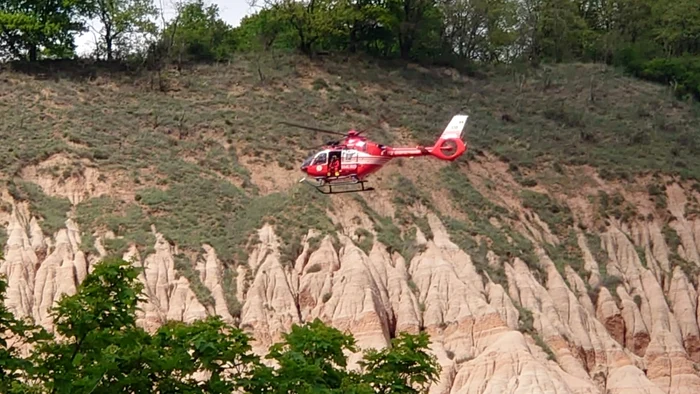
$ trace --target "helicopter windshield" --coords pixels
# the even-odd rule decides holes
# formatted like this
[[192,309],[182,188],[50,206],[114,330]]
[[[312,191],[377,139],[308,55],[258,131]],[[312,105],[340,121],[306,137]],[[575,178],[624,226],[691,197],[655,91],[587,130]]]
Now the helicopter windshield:
[[302,168],[305,168],[309,166],[315,155],[315,154],[316,153],[312,154],[305,159],[302,164]]
[[321,152],[316,158],[313,163],[314,164],[325,164],[327,160],[327,153],[325,152]]
[[326,164],[328,154],[327,151],[320,151],[322,152],[317,152],[312,154],[306,158],[303,162],[301,166],[302,169],[304,169],[311,165]]

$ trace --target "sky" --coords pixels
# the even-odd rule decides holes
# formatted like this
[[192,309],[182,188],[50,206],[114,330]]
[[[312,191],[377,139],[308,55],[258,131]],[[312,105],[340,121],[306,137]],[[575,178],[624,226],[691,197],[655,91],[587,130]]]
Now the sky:
[[[254,9],[250,7],[248,0],[204,0],[205,5],[216,4],[219,9],[219,17],[230,25],[234,27],[238,26],[243,17],[253,13]],[[77,46],[76,51],[78,55],[82,55],[92,52],[95,46],[95,37],[101,28],[100,24],[95,20],[89,23],[96,31],[90,31],[77,36],[75,40]],[[166,21],[170,21],[175,16],[174,0],[153,0],[157,8],[163,8]],[[160,27],[161,22],[159,17],[158,22]]]

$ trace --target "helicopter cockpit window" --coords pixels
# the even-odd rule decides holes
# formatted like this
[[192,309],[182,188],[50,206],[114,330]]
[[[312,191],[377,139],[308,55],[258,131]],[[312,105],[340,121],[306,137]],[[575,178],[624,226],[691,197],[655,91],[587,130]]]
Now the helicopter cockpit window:
[[313,165],[325,164],[327,160],[327,154],[328,153],[325,152],[321,153],[317,156],[316,157],[313,163]]
[[303,161],[302,166],[303,167],[307,167],[312,164],[311,163],[314,157],[314,154],[312,154],[309,156]]

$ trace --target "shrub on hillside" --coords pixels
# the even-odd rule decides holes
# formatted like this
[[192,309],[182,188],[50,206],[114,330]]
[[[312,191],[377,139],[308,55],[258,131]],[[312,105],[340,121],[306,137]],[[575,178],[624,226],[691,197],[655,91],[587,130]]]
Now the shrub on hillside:
[[644,64],[639,76],[652,81],[657,82],[674,85],[675,93],[680,97],[691,95],[700,100],[700,56],[687,56],[671,58],[656,58],[649,61]]
[[622,67],[628,72],[636,77],[659,83],[674,85],[675,94],[679,97],[691,95],[700,100],[700,56],[694,55],[687,55],[671,57],[665,56],[662,50],[658,46],[648,42],[641,42],[635,45],[628,45],[617,53],[614,64]]

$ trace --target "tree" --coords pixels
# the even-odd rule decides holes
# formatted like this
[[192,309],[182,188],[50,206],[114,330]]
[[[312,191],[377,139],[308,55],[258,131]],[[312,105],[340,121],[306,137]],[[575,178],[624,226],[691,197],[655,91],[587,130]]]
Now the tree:
[[157,29],[155,23],[148,18],[157,16],[157,9],[154,5],[153,0],[91,0],[90,13],[90,17],[96,17],[102,25],[102,30],[100,31],[101,43],[103,45],[107,60],[113,60],[114,56],[115,48],[127,49],[130,43],[130,35],[143,34],[150,34],[155,35]]
[[429,339],[426,333],[415,334],[401,333],[393,340],[390,346],[379,351],[374,349],[367,350],[359,364],[363,369],[358,372],[348,371],[345,351],[357,352],[355,339],[351,336],[325,324],[318,319],[301,326],[296,325],[292,327],[291,331],[283,336],[283,341],[272,346],[267,358],[275,360],[280,368],[270,371],[274,389],[276,393],[314,393],[318,392],[345,393],[413,393],[426,392],[430,384],[438,381],[440,371],[440,367],[435,356],[428,354]]
[[499,52],[505,52],[514,42],[513,32],[516,22],[516,4],[510,0],[477,0],[473,1],[461,0],[443,0],[438,3],[444,17],[445,22],[444,39],[448,46],[454,50],[459,58],[476,59],[488,62],[502,58]]
[[[371,350],[366,353],[360,364],[366,372],[363,381],[370,384],[377,393],[411,393],[426,392],[430,384],[438,381],[441,369],[435,357],[427,353],[429,339],[427,333],[423,332],[416,335],[405,333],[401,333],[391,341],[393,345],[380,351]],[[413,388],[417,385],[420,389]]]
[[146,366],[157,361],[158,355],[149,350],[149,336],[141,329],[136,327],[135,313],[137,302],[145,300],[140,294],[143,285],[138,281],[138,271],[128,263],[120,259],[110,258],[96,265],[94,271],[84,279],[75,295],[63,295],[51,312],[57,333],[62,337],[63,341],[45,341],[38,346],[33,355],[38,377],[53,393],[116,392],[124,388],[139,388],[148,390],[149,380]]
[[[281,19],[277,12],[273,9],[262,9],[257,13],[243,17],[238,27],[234,29],[237,41],[237,49],[244,51],[267,51],[285,38],[296,34]],[[294,48],[287,42],[280,43],[286,48]]]
[[654,3],[654,13],[657,19],[652,33],[656,39],[663,47],[666,54],[672,56],[680,56],[700,53],[700,7],[696,1],[692,0],[661,0]]
[[410,57],[414,44],[419,38],[423,26],[428,19],[427,17],[432,9],[436,6],[436,0],[391,0],[387,2],[387,7],[393,16],[392,21],[392,28],[398,41],[401,58],[406,59]]
[[4,302],[7,286],[5,278],[0,276],[0,320],[0,392],[9,394],[30,393],[34,391],[35,387],[26,381],[30,375],[33,367],[31,360],[20,357],[20,347],[29,346],[39,341],[44,340],[50,336],[44,329],[22,319],[17,319],[5,305]]
[[284,335],[284,341],[271,346],[270,351],[266,358],[274,360],[278,363],[279,368],[271,372],[274,392],[281,393],[310,393],[325,390],[332,392],[348,392],[349,388],[357,385],[352,375],[346,371],[347,361],[344,351],[357,352],[354,338],[322,323],[318,318],[310,323],[302,326],[293,326],[290,332]]
[[171,39],[174,53],[178,58],[187,57],[197,60],[212,61],[217,61],[227,58],[237,48],[233,28],[219,18],[219,10],[217,5],[211,5],[205,8],[203,0],[194,0],[188,3],[181,3],[177,4],[178,14],[174,21],[164,29],[162,36]]
[[[332,41],[334,37],[346,36],[348,32],[349,21],[346,9],[332,0],[309,0],[304,2],[292,0],[263,0],[265,8],[271,10],[274,17],[270,22],[280,24],[280,29],[286,30],[287,26],[296,33],[297,47],[302,53],[311,56],[320,44]],[[256,4],[255,0],[252,4]]]
[[72,55],[74,48],[74,34],[81,31],[85,30],[84,24],[78,20],[88,12],[88,5],[86,0],[3,0],[0,4],[0,58],[4,57],[18,59],[27,58],[31,61],[37,61],[41,51],[61,57]]
[[[0,349],[0,390],[9,393],[78,393],[171,392],[226,394],[239,391],[261,393],[306,393],[317,392],[367,394],[385,391],[390,388],[399,392],[415,392],[413,385],[424,386],[434,379],[439,368],[434,358],[425,353],[428,344],[427,335],[402,334],[389,349],[365,353],[364,372],[348,371],[345,351],[357,351],[354,338],[318,320],[302,325],[295,325],[282,341],[272,346],[266,358],[277,361],[277,368],[265,366],[251,348],[248,334],[214,316],[191,323],[171,321],[163,325],[152,335],[136,325],[136,308],[142,297],[143,286],[138,280],[138,269],[122,259],[108,258],[97,264],[79,286],[77,292],[70,296],[63,295],[51,312],[59,339],[42,329],[19,321],[0,303],[0,332],[10,331],[15,336],[35,346],[30,357],[21,357],[13,341]],[[0,279],[0,295],[4,295],[6,283]],[[204,379],[194,379],[196,372],[204,372]],[[0,345],[8,343],[5,337],[0,337]]]
[[[156,386],[155,391],[164,392],[171,392],[177,389],[201,390],[205,392],[227,394],[241,390],[248,392],[259,392],[269,381],[266,367],[262,365],[258,356],[252,353],[249,336],[240,329],[228,325],[217,315],[188,324],[181,322],[169,322],[159,328],[152,341],[153,348],[159,351],[158,367],[154,369]],[[202,382],[187,377],[198,371],[205,371],[209,378]]]

